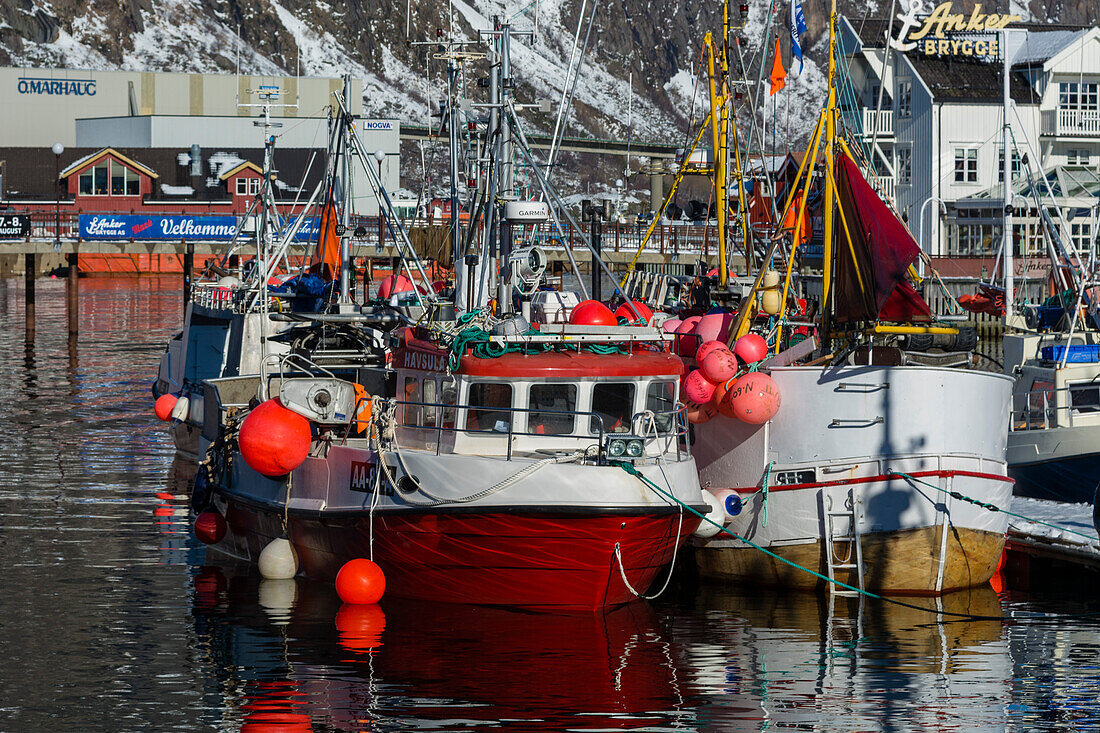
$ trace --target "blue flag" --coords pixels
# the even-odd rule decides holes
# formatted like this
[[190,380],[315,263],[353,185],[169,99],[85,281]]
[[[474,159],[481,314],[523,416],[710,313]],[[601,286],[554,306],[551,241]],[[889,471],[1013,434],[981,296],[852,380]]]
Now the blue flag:
[[799,73],[800,75],[803,67],[803,57],[800,42],[800,35],[806,32],[807,28],[800,0],[790,0],[790,43],[792,58],[797,58],[799,62]]

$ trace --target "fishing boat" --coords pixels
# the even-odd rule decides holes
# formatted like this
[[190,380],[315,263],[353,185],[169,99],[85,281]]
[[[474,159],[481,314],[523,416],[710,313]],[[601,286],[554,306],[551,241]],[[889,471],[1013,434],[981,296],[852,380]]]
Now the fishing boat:
[[[483,212],[480,261],[499,265],[469,272],[468,288],[456,280],[455,294],[468,300],[451,305],[417,289],[424,316],[380,339],[367,338],[359,349],[332,348],[287,334],[299,345],[283,356],[268,355],[258,375],[207,380],[205,432],[211,442],[198,503],[213,519],[212,547],[233,556],[261,562],[269,547],[292,547],[294,572],[330,580],[351,560],[370,557],[385,573],[387,594],[420,600],[592,611],[621,604],[642,595],[656,581],[666,586],[679,549],[700,521],[689,509],[705,509],[695,464],[686,447],[687,425],[677,391],[684,363],[666,348],[672,337],[647,323],[649,315],[629,305],[622,325],[605,305],[589,299],[568,310],[538,292],[546,257],[520,237],[550,216],[559,228],[555,197],[524,142],[522,131],[498,64],[495,68],[489,141],[496,163],[484,177],[493,182]],[[322,332],[337,323],[369,330],[394,309],[388,303],[354,304],[341,283],[341,311],[302,317]],[[507,189],[505,141],[525,156],[548,200],[499,203]],[[395,238],[406,238],[379,179],[365,166]],[[493,37],[494,53],[507,60],[510,28],[505,23]],[[411,246],[401,253],[410,274],[420,269]],[[340,125],[354,141],[353,120],[341,106]],[[490,293],[496,293],[497,312],[487,307]],[[467,49],[451,61],[472,58]],[[461,114],[457,101],[448,114]]]
[[[939,353],[917,352],[917,340],[954,337],[958,329],[932,320],[929,309],[910,282],[909,270],[920,249],[894,209],[867,180],[856,155],[840,134],[835,79],[835,6],[830,19],[829,96],[778,221],[793,223],[773,239],[752,289],[728,335],[732,351],[756,322],[771,353],[720,386],[710,385],[721,400],[750,392],[769,393],[778,410],[768,422],[733,416],[720,405],[694,407],[694,453],[703,486],[716,497],[713,517],[728,530],[693,542],[701,578],[717,581],[751,581],[801,588],[827,587],[836,592],[874,591],[901,594],[936,594],[986,583],[998,564],[1008,523],[1003,513],[1011,497],[1012,479],[1007,476],[1005,452],[1011,377],[973,369],[971,355],[958,348]],[[807,202],[821,193],[823,269],[818,319],[808,325],[812,336],[799,344],[790,339],[795,252],[806,240]],[[791,243],[785,264],[777,254],[785,241]]]

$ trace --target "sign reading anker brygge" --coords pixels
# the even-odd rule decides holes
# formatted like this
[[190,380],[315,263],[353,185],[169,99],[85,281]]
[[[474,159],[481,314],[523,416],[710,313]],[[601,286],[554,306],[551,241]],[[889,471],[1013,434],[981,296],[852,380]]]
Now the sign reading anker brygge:
[[[924,55],[997,56],[1001,50],[997,35],[984,36],[1021,20],[1021,16],[1011,14],[981,13],[982,4],[976,4],[970,14],[951,12],[953,5],[950,1],[942,3],[926,14],[924,0],[912,0],[907,6],[907,12],[896,17],[903,23],[897,38],[891,40],[891,45],[896,49],[903,52],[919,49]],[[952,34],[967,34],[967,37],[953,38]]]

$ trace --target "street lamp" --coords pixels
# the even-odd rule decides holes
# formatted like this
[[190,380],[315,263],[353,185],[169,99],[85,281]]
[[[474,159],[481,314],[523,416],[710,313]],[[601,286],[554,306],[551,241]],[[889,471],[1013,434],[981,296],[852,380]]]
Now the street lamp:
[[55,156],[55,237],[54,252],[60,252],[61,248],[60,233],[60,157],[64,151],[64,146],[59,142],[55,142],[51,149]]
[[[922,204],[918,218],[918,244],[927,256],[931,254],[928,251],[931,247],[925,248],[923,240],[923,227],[924,217],[927,205],[934,201],[938,203],[942,213],[946,218],[947,212],[947,208],[943,200],[935,196],[931,196]],[[924,278],[924,260],[922,257],[918,264],[918,275]]]

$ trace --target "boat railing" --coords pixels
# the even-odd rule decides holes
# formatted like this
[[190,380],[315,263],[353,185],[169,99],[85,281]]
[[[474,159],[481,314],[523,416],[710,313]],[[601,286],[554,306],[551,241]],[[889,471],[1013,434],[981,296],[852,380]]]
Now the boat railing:
[[1095,424],[1100,416],[1100,381],[1081,384],[1075,384],[1060,388],[1044,387],[1013,395],[1010,419],[1010,427],[1012,431],[1020,431],[1046,429],[1057,427],[1071,427],[1085,415],[1091,416],[1086,424]]
[[[444,434],[486,435],[506,438],[506,460],[512,460],[514,437],[525,437],[556,440],[575,444],[587,453],[594,448],[597,456],[602,454],[606,442],[605,438],[620,434],[606,430],[603,415],[593,411],[557,410],[540,408],[506,407],[406,400],[395,400],[393,404],[400,408],[400,428],[431,431],[435,433],[434,448],[436,456],[442,452]],[[685,405],[679,405],[676,409],[662,412],[645,411],[634,414],[629,422],[633,433],[621,433],[623,437],[639,438],[645,444],[658,439],[671,439],[675,442],[677,460],[682,460],[681,444],[688,434]],[[516,430],[516,418],[519,414],[590,418],[590,433],[582,436],[574,433],[549,434],[535,430]],[[465,418],[471,410],[479,410],[501,415],[507,419],[498,419],[492,428],[471,428],[465,419],[459,420],[460,413]],[[364,395],[357,400],[352,414],[361,415],[373,398]],[[350,424],[341,443],[346,443],[351,428]],[[449,410],[451,416],[450,420],[444,420]],[[415,409],[413,413],[405,412],[409,407]]]

